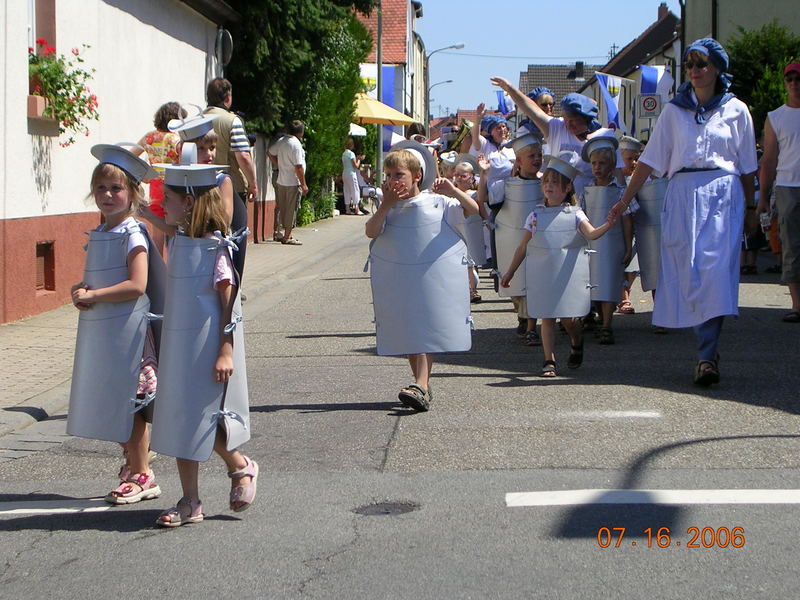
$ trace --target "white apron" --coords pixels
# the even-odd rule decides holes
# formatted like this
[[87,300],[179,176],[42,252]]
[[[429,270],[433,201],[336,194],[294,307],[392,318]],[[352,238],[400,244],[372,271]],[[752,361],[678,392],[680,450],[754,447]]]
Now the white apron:
[[[625,245],[621,218],[603,236],[588,243],[592,251],[590,256],[591,300],[618,303],[621,297],[621,289],[624,276],[624,266],[622,262],[625,254]],[[587,186],[584,190],[585,212],[591,224],[596,227],[605,223],[610,209],[620,200],[622,188],[603,186]]]
[[[518,178],[508,178],[505,183],[505,200],[495,219],[495,242],[497,254],[497,267],[501,276],[508,271],[515,252],[525,234],[524,224],[528,216],[543,199],[540,181],[536,180],[525,180]],[[523,261],[512,278],[508,288],[499,287],[498,294],[502,297],[524,296],[526,292],[526,274],[525,261]]]
[[526,280],[532,284],[527,286],[527,307],[529,318],[583,317],[590,310],[590,288],[589,263],[586,240],[576,227],[576,207],[546,207],[540,206],[536,208],[537,214],[536,230],[527,246],[526,264]]
[[661,219],[666,191],[669,181],[665,178],[659,178],[645,183],[637,194],[637,200],[640,206],[639,210],[633,214],[634,226],[642,289],[647,292],[657,288],[660,259],[661,229]]
[[370,245],[371,282],[376,328],[377,354],[382,355],[398,355],[466,351],[471,348],[471,326],[468,279],[465,267],[468,263],[466,245],[457,232],[444,221],[444,197],[423,192],[417,202],[396,204],[387,215],[384,230]]
[[[128,279],[127,250],[129,234],[141,231],[145,235],[148,245],[148,283],[146,293],[137,299],[121,302],[95,302],[89,310],[80,311],[73,368],[67,424],[67,433],[77,436],[122,443],[129,440],[133,424],[133,414],[143,405],[137,403],[136,394],[144,344],[150,311],[160,312],[163,307],[164,264],[144,225],[138,223],[121,233],[94,231],[89,233],[83,280],[91,289],[108,287]],[[158,348],[159,329],[154,322],[154,340]]]
[[170,246],[167,274],[167,290],[162,333],[158,394],[151,437],[151,448],[160,453],[189,460],[204,461],[211,456],[218,424],[222,425],[227,435],[227,450],[233,450],[250,439],[248,393],[244,349],[244,337],[239,287],[237,286],[230,327],[233,327],[233,374],[227,384],[215,382],[213,372],[220,346],[221,308],[219,294],[212,284],[217,250],[224,242],[218,239],[196,238],[178,235]]
[[720,170],[687,173],[679,172],[669,179],[661,222],[661,260],[653,313],[653,325],[672,328],[694,327],[718,316],[738,315],[739,263],[744,213],[744,195],[739,176]]

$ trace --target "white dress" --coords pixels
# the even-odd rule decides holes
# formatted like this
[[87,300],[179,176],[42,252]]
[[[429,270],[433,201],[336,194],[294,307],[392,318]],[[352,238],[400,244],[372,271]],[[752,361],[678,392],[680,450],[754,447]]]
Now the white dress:
[[670,177],[661,220],[661,257],[653,316],[653,325],[676,328],[697,326],[715,317],[738,314],[739,254],[744,215],[744,194],[739,175],[756,172],[757,162],[753,122],[746,105],[734,98],[708,114],[705,124],[696,124],[694,111],[667,104],[639,161]]

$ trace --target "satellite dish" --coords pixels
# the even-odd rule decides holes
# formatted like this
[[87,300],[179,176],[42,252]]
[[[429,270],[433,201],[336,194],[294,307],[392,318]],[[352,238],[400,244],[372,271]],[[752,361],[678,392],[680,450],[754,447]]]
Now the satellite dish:
[[231,60],[233,49],[233,40],[229,31],[223,28],[219,28],[216,40],[215,52],[218,60],[223,66],[227,66]]

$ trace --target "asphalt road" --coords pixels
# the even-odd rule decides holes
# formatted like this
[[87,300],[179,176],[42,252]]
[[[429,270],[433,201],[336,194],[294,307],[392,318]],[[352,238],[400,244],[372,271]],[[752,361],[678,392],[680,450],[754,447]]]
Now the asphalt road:
[[[99,498],[112,488],[121,457],[115,445],[64,436],[64,416],[57,416],[0,439],[0,447],[13,448],[18,458],[0,464],[0,598],[82,597],[269,598],[797,598],[795,569],[800,473],[798,327],[778,322],[788,298],[773,276],[759,275],[742,283],[741,319],[726,321],[721,348],[722,384],[707,391],[691,385],[693,338],[685,330],[658,337],[649,330],[649,297],[636,295],[637,315],[615,317],[616,345],[605,348],[588,338],[584,366],[550,381],[537,377],[542,351],[523,346],[511,331],[516,322],[508,302],[498,299],[483,281],[484,302],[475,307],[474,349],[468,354],[440,356],[434,367],[435,402],[430,413],[415,414],[399,406],[395,393],[411,379],[404,359],[375,357],[365,239],[355,239],[336,256],[317,263],[303,275],[249,300],[245,307],[253,438],[243,450],[260,463],[259,495],[251,510],[237,515],[227,510],[228,481],[223,463],[215,458],[201,466],[201,487],[206,522],[169,531],[154,528],[154,518],[181,496],[173,459],[157,457],[153,466],[164,493],[160,499],[108,509]],[[666,504],[658,490],[731,490],[766,490],[746,503],[726,504],[677,491],[675,504]],[[598,490],[536,505],[510,506],[509,493]],[[564,364],[569,344],[561,335],[557,355]],[[610,491],[629,490],[622,502]]]

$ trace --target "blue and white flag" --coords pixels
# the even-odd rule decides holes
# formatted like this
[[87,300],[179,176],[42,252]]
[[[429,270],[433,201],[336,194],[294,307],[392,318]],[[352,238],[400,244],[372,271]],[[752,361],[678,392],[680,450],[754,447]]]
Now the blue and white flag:
[[649,65],[639,65],[641,76],[641,83],[640,94],[660,94],[662,102],[666,102],[671,95],[671,91],[674,81],[671,75],[666,69],[664,65],[651,66]]
[[602,96],[606,106],[608,127],[614,129],[618,129],[625,133],[628,133],[628,129],[621,116],[619,110],[619,104],[622,87],[622,78],[598,72],[594,72],[600,87]]
[[498,109],[503,116],[507,115],[510,111],[507,104],[505,93],[503,90],[498,90],[496,91],[498,102]]

